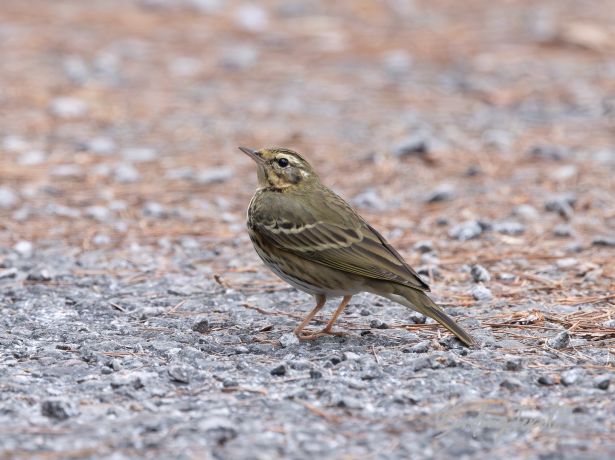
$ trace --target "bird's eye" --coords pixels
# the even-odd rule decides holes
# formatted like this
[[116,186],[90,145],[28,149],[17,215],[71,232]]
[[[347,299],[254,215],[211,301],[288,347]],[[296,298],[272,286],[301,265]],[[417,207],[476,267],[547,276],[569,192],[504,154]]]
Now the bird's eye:
[[278,158],[277,161],[278,165],[283,168],[287,167],[289,164],[289,163],[288,159],[284,158]]

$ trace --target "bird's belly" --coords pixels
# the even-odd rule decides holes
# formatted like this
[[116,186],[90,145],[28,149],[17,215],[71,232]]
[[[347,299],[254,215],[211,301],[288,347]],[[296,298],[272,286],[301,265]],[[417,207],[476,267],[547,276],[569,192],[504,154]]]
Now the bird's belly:
[[361,280],[343,272],[307,260],[287,252],[275,255],[269,250],[264,250],[257,241],[253,241],[256,252],[266,265],[270,269],[279,277],[294,287],[304,292],[314,295],[320,294],[331,297],[350,295],[363,291]]

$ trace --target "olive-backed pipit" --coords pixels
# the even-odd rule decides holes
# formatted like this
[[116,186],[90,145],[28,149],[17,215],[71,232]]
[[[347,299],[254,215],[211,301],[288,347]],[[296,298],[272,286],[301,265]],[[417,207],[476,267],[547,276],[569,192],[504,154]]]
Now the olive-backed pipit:
[[[299,339],[313,339],[326,334],[335,334],[332,330],[333,325],[355,293],[369,292],[385,297],[434,319],[454,334],[466,345],[473,346],[475,341],[426,295],[430,288],[403,259],[393,247],[340,197],[321,183],[319,178],[307,161],[296,152],[281,148],[255,150],[239,147],[257,163],[258,188],[249,205],[247,223],[250,237],[259,256],[274,273],[293,286],[314,296],[317,304],[294,331]],[[342,301],[323,330],[315,333],[304,333],[303,330],[323,306],[329,296],[343,296]]]

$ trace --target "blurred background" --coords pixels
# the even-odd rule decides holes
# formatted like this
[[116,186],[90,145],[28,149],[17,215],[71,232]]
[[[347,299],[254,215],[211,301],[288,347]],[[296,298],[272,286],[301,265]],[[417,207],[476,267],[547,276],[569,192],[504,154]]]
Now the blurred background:
[[[255,458],[435,458],[614,458],[612,379],[615,329],[615,6],[614,0],[265,0],[0,0],[0,448],[0,458]],[[245,212],[257,182],[254,165],[237,147],[283,146],[301,151],[330,186],[355,206],[431,284],[435,299],[480,340],[481,350],[460,350],[452,339],[420,315],[368,295],[356,296],[336,325],[348,335],[295,345],[291,331],[309,309],[311,299],[277,279],[259,262],[245,230]]]
[[[246,243],[243,227],[244,212],[255,185],[254,167],[236,147],[286,146],[303,152],[329,184],[379,225],[404,250],[427,235],[463,241],[477,236],[475,222],[502,235],[492,245],[511,244],[521,250],[538,241],[549,250],[580,241],[588,242],[613,232],[615,217],[613,174],[615,170],[615,10],[602,1],[401,1],[353,1],[111,0],[71,1],[3,0],[0,10],[1,65],[0,70],[0,242],[27,252],[34,247],[64,242],[76,247],[104,249],[146,244],[163,245],[192,236],[219,252],[236,236]],[[467,251],[488,250],[485,240]]]

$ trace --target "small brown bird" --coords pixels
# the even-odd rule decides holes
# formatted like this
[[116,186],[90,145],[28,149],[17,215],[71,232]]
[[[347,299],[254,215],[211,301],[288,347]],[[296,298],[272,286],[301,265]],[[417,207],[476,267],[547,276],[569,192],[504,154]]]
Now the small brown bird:
[[[316,297],[316,306],[293,331],[300,340],[311,340],[327,334],[341,335],[332,330],[334,324],[355,293],[371,292],[415,310],[434,319],[454,334],[468,347],[476,344],[473,339],[427,296],[429,287],[386,240],[339,196],[322,184],[318,176],[308,162],[296,152],[282,148],[254,150],[238,147],[257,163],[258,188],[249,205],[247,219],[249,234],[258,255],[275,274],[293,286]],[[325,304],[327,297],[342,296],[342,300],[330,320],[320,332],[306,333],[304,329]]]

